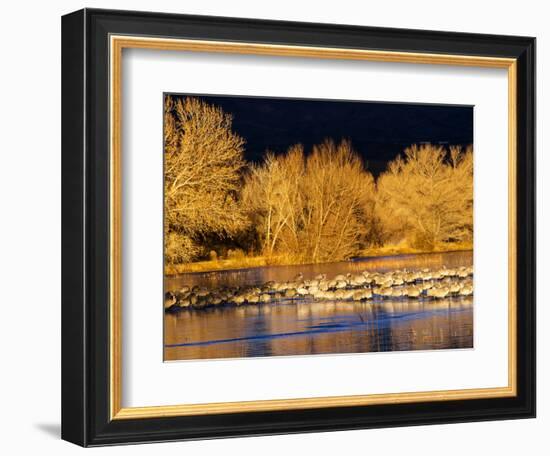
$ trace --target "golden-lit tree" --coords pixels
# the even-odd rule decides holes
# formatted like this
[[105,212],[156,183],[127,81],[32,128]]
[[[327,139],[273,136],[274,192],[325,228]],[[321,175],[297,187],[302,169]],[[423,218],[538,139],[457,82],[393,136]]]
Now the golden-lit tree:
[[369,225],[371,203],[374,198],[374,181],[372,175],[365,170],[363,163],[348,141],[343,141],[337,145],[332,140],[328,140],[314,147],[313,152],[307,159],[305,176],[303,180],[304,209],[302,213],[303,237],[303,249],[306,257],[313,262],[334,261],[348,258],[359,253]]
[[268,154],[262,165],[253,167],[246,179],[243,194],[243,202],[257,231],[264,255],[284,254],[298,261],[320,262],[341,260],[359,253],[369,226],[374,198],[374,182],[371,174],[366,171],[361,160],[353,150],[349,142],[344,141],[337,145],[332,141],[328,140],[314,147],[311,155],[305,158],[302,145],[292,146],[286,154],[278,155]]
[[[302,204],[300,189],[300,185],[304,172],[304,160],[303,147],[299,144],[290,148],[287,154],[278,157],[268,151],[262,165],[251,165],[250,171],[246,177],[242,194],[242,203],[251,221],[256,230],[263,254],[271,257],[277,249],[292,252],[296,246],[295,234],[297,221]],[[280,247],[283,242],[286,248]]]
[[464,150],[457,146],[452,146],[448,151],[442,146],[425,144],[411,146],[405,150],[405,156],[398,158],[389,164],[388,170],[379,177],[377,184],[377,191],[376,213],[386,240],[390,239],[407,238],[412,245],[426,249],[432,249],[439,242],[471,240],[473,231],[473,155],[471,146]]
[[290,262],[318,262],[338,261],[360,254],[367,247],[406,242],[411,246],[431,250],[439,244],[450,241],[471,241],[473,236],[473,154],[471,146],[464,150],[457,146],[446,148],[432,144],[414,145],[406,149],[404,155],[391,162],[376,183],[349,141],[336,142],[329,140],[314,146],[310,154],[306,154],[302,145],[294,145],[284,154],[266,153],[262,164],[247,164],[244,159],[244,140],[232,130],[232,116],[219,108],[194,97],[174,98],[165,97],[164,134],[165,255],[167,263],[185,263],[205,255],[210,251],[212,258],[217,258],[215,246],[229,246]]
[[247,221],[237,201],[237,197],[240,187],[241,171],[245,164],[243,157],[244,140],[232,131],[232,116],[218,107],[210,105],[196,98],[175,99],[167,95],[165,100],[164,119],[164,143],[165,247],[166,258],[170,262],[182,262],[192,260],[201,251],[197,241],[205,236],[213,234],[222,238],[231,236],[244,227]]

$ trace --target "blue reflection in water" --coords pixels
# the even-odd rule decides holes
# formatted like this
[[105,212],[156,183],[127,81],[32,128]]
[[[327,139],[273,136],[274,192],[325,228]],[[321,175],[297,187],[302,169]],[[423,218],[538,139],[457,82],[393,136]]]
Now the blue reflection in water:
[[396,302],[382,301],[371,303],[359,303],[342,301],[324,302],[299,302],[239,307],[224,307],[193,311],[184,311],[176,315],[165,315],[166,336],[165,359],[200,359],[257,356],[299,355],[329,353],[353,353],[385,351],[420,350],[451,348],[471,348],[473,344],[473,315],[472,298],[454,298],[439,301],[429,300],[424,301],[404,300]]

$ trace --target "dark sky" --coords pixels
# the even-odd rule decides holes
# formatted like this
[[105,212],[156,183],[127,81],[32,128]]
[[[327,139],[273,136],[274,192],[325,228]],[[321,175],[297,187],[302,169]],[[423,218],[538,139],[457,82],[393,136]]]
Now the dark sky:
[[192,95],[233,114],[233,130],[246,140],[246,159],[250,161],[261,161],[266,148],[280,154],[293,144],[303,143],[307,154],[313,145],[321,142],[326,138],[331,138],[338,142],[342,139],[349,139],[375,176],[385,169],[387,162],[392,160],[410,144],[424,142],[458,144],[466,145],[473,143],[473,107],[469,106],[322,100],[256,97]]

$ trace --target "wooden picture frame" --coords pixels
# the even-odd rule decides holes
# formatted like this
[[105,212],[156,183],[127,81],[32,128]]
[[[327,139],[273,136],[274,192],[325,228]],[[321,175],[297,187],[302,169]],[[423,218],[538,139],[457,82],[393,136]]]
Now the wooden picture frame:
[[[84,446],[238,436],[306,432],[535,417],[535,38],[273,21],[86,9],[62,17],[62,231],[62,439]],[[509,288],[508,292],[509,326],[509,378],[508,387],[281,400],[124,408],[121,404],[121,210],[121,54],[128,48],[232,53],[307,58],[363,60],[500,68],[508,70],[509,106],[509,187]]]

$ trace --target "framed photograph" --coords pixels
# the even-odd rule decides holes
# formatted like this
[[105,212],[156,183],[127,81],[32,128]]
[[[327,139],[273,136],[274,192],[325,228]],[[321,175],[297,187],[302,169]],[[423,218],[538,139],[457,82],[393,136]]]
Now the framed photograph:
[[62,227],[62,438],[83,446],[535,417],[535,38],[86,9],[62,17]]

